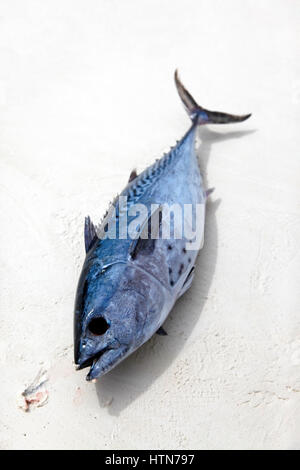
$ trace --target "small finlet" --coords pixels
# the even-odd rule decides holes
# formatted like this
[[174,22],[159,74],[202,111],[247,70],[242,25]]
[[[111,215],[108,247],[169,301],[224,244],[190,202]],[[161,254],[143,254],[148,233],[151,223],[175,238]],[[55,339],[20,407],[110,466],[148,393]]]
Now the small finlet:
[[133,169],[130,174],[128,182],[129,183],[135,179],[138,175],[136,169]]
[[156,334],[163,336],[167,336],[168,335],[164,328],[162,327],[160,327],[156,332]]
[[215,189],[214,187],[210,188],[205,191],[205,194],[206,198],[210,196],[209,195],[213,193]]

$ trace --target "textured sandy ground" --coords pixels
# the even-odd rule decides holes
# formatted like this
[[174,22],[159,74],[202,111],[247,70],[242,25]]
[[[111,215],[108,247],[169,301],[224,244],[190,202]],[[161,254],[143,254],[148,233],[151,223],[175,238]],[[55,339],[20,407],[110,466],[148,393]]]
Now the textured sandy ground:
[[[0,349],[1,383],[0,418],[1,448],[300,448],[300,387],[299,256],[300,233],[299,194],[300,173],[299,138],[300,69],[296,51],[299,46],[299,2],[290,0],[128,1],[89,0],[29,1],[2,0],[0,6],[0,58],[1,298]],[[208,208],[205,246],[199,258],[194,286],[179,302],[166,323],[168,337],[155,337],[96,385],[85,382],[85,371],[74,372],[72,361],[72,324],[74,292],[84,256],[83,237],[83,217],[88,214],[97,222],[112,199],[125,184],[132,167],[142,170],[186,132],[189,121],[177,97],[171,74],[178,65],[183,81],[203,106],[238,113],[254,112],[251,120],[237,126],[211,127],[201,132],[201,166],[208,186],[217,187]],[[42,368],[48,372],[48,404],[25,414],[18,406],[19,396]]]

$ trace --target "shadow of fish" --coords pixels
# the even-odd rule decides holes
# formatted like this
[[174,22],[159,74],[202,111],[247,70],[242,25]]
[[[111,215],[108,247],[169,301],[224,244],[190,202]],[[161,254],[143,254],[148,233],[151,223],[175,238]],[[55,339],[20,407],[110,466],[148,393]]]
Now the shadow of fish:
[[180,97],[192,121],[192,125],[186,134],[170,151],[139,175],[132,171],[127,185],[111,206],[97,231],[88,216],[85,221],[85,242],[86,256],[77,288],[74,317],[74,356],[77,369],[90,367],[86,380],[95,380],[109,371],[144,343],[154,334],[167,334],[162,325],[178,298],[185,293],[193,281],[195,261],[203,243],[206,199],[212,190],[204,190],[195,150],[195,141],[197,126],[205,124],[221,124],[245,121],[251,114],[240,116],[207,110],[198,105],[182,84],[176,70],[175,82]]

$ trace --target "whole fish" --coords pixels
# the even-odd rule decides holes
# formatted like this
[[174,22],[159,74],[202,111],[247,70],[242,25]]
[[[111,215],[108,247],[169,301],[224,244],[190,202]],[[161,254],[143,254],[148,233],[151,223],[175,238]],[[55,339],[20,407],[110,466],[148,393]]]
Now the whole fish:
[[[204,124],[234,123],[246,120],[251,114],[239,116],[207,110],[199,106],[182,84],[176,70],[175,82],[180,97],[192,122],[191,127],[181,140],[164,156],[138,175],[133,171],[125,188],[112,204],[97,231],[88,216],[85,220],[85,240],[86,256],[78,284],[75,304],[74,323],[74,356],[77,369],[90,367],[86,380],[95,380],[113,368],[155,334],[166,334],[162,326],[176,301],[192,284],[196,257],[203,244],[206,199],[211,190],[205,190],[200,173],[195,148],[195,139],[197,127]],[[201,240],[198,244],[185,235],[178,237],[176,229],[187,220],[184,209],[189,206],[194,217],[198,213],[196,208],[201,207],[196,224],[200,226]],[[162,210],[163,206],[176,207],[183,210],[175,223],[175,216],[164,219]],[[124,230],[138,220],[132,237]],[[169,228],[168,238],[160,236],[162,231]],[[115,227],[115,237],[106,235]],[[188,228],[193,234],[191,221],[187,221]],[[137,208],[147,208],[137,216]]]

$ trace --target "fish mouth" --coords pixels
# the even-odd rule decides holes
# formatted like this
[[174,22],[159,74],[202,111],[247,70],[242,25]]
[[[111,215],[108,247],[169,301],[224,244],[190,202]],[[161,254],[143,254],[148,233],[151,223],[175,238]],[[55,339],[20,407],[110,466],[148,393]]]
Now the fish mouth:
[[84,369],[82,368],[91,367],[86,377],[86,381],[93,381],[101,376],[105,374],[114,367],[128,354],[130,350],[130,346],[127,344],[120,344],[119,342],[116,344],[113,342],[104,347],[94,355],[84,360],[80,361],[77,367],[77,370]]
[[93,356],[78,364],[76,368],[76,370],[81,370],[88,367],[91,367],[91,371],[93,367],[103,355],[106,352],[112,349],[110,346],[106,346]]

